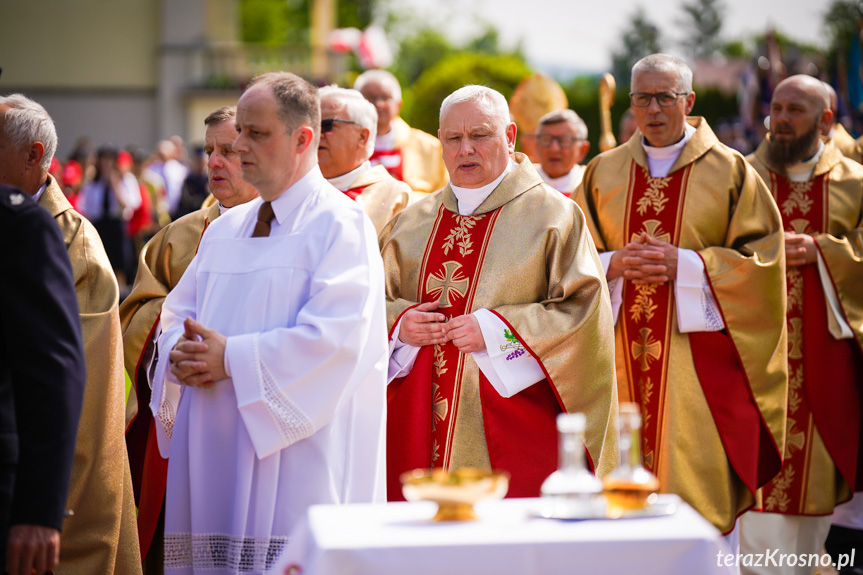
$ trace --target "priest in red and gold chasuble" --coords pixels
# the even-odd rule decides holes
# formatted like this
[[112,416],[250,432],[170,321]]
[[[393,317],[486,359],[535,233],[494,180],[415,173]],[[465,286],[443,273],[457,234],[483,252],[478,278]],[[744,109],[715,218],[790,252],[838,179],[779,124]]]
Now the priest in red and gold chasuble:
[[[787,279],[787,307],[789,384],[787,438],[782,472],[762,489],[762,517],[774,516],[803,525],[816,534],[814,545],[806,549],[800,541],[780,542],[794,552],[818,552],[829,527],[829,517],[835,506],[863,488],[863,427],[861,423],[861,382],[863,378],[863,241],[863,166],[844,157],[832,143],[822,144],[817,133],[832,121],[821,82],[806,76],[792,76],[777,86],[771,107],[771,133],[748,160],[770,187],[782,214],[788,256]],[[753,528],[762,531],[763,518],[754,518]]]
[[[618,389],[621,401],[637,401],[642,407],[644,464],[659,477],[662,491],[678,494],[725,534],[734,528],[736,517],[754,504],[756,490],[779,472],[785,432],[786,375],[783,283],[784,261],[780,217],[765,185],[741,155],[721,144],[703,118],[685,117],[695,99],[690,85],[680,88],[685,64],[665,55],[653,55],[640,77],[633,71],[633,92],[644,90],[644,103],[634,109],[639,126],[651,135],[649,148],[640,130],[626,144],[598,156],[589,165],[574,198],[584,212],[599,253],[625,253],[634,244],[661,244],[675,253],[678,276],[646,283],[619,275],[610,287],[622,283],[615,328]],[[696,314],[712,306],[720,324],[719,330],[680,329],[682,302],[677,298],[684,251],[691,252],[703,268],[694,289],[701,297]],[[662,177],[651,177],[651,167],[665,163]]]
[[[617,466],[616,417],[611,310],[600,264],[580,210],[572,202],[543,183],[529,159],[516,153],[499,183],[469,215],[462,215],[453,184],[403,210],[385,227],[379,238],[385,267],[388,322],[392,334],[397,325],[417,304],[440,302],[437,312],[448,320],[487,309],[502,325],[500,351],[502,363],[533,356],[541,369],[540,380],[510,397],[503,397],[490,382],[474,353],[464,353],[451,342],[421,346],[410,372],[391,381],[388,391],[388,498],[400,499],[399,474],[407,470],[428,467],[502,469],[511,473],[509,496],[538,496],[541,483],[556,467],[557,451],[555,416],[562,411],[586,413],[587,419],[586,448],[597,474],[601,476]],[[452,106],[475,106],[471,101]]]

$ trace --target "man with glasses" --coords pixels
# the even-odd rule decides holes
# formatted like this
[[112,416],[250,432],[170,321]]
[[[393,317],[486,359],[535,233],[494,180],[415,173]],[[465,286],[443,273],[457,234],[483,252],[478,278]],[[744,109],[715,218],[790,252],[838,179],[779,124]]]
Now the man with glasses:
[[408,185],[393,178],[382,165],[372,167],[369,159],[373,152],[377,123],[377,111],[357,90],[329,86],[318,89],[321,100],[321,137],[318,149],[318,161],[323,175],[334,186],[359,204],[370,218],[377,233],[397,213],[407,206],[410,200],[411,191]]
[[[585,213],[606,272],[615,313],[618,381],[621,400],[640,403],[643,417],[643,454],[645,466],[658,476],[662,491],[678,494],[725,534],[735,529],[736,517],[755,503],[755,492],[779,471],[784,440],[787,385],[783,277],[785,265],[780,214],[765,184],[739,153],[721,144],[703,118],[687,117],[695,102],[691,71],[680,59],[659,53],[640,60],[632,69],[631,104],[639,129],[628,142],[591,160],[575,198]],[[728,541],[736,547],[736,530]]]
[[418,199],[427,194],[443,188],[448,180],[447,171],[443,162],[440,142],[434,137],[420,130],[410,127],[399,115],[402,105],[402,94],[398,80],[389,72],[382,70],[369,70],[360,75],[356,80],[353,87],[375,106],[378,113],[377,128],[373,154],[370,160],[373,165],[382,164],[392,176],[407,183]]
[[325,180],[316,162],[321,121],[318,89],[293,74],[278,72],[255,77],[237,104],[235,152],[239,154],[244,180],[255,187],[261,197],[230,210],[207,228],[194,258],[177,286],[166,297],[161,316],[162,333],[150,407],[156,417],[160,451],[169,458],[165,520],[165,568],[167,573],[261,573],[272,568],[287,545],[291,531],[313,503],[381,502],[384,498],[384,442],[387,344],[384,294],[384,272],[373,227],[359,207]]
[[537,152],[540,161],[537,171],[546,183],[569,198],[580,183],[584,172],[584,166],[579,164],[585,158],[590,146],[587,127],[583,120],[571,109],[565,109],[548,113],[540,119],[536,138]]

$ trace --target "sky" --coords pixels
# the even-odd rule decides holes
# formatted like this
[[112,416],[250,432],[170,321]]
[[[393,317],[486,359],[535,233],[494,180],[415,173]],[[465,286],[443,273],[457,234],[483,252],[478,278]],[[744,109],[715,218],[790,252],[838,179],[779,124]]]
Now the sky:
[[[446,30],[449,37],[455,41],[473,36],[482,18],[497,26],[504,47],[512,47],[520,40],[530,63],[537,69],[553,74],[557,71],[602,72],[610,70],[610,53],[621,43],[620,36],[639,5],[643,7],[649,19],[659,26],[665,51],[686,57],[674,44],[679,35],[675,29],[682,14],[681,6],[684,0],[437,0],[403,0],[403,4],[412,6],[415,16]],[[727,10],[722,35],[725,40],[739,39],[763,32],[771,26],[795,40],[826,48],[826,41],[823,37],[823,16],[831,0],[723,0]]]

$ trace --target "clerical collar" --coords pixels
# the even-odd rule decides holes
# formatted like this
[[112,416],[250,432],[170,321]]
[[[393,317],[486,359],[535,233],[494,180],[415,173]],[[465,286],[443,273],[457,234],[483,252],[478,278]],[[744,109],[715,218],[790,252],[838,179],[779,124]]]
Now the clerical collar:
[[663,147],[656,147],[648,145],[646,140],[643,135],[641,143],[644,149],[648,159],[648,165],[651,177],[665,177],[687,143],[696,132],[696,128],[692,126],[687,122],[685,124],[683,137],[677,143]]
[[355,181],[372,167],[368,160],[353,170],[339,176],[328,178],[328,182],[338,189],[340,191],[344,192],[352,187]]
[[36,202],[38,202],[40,197],[45,191],[47,188],[48,182],[46,179],[46,181],[39,189],[36,194],[32,196],[32,199]]
[[396,146],[396,140],[395,129],[391,123],[391,128],[387,134],[377,135],[375,141],[375,151],[387,151],[394,150]]
[[544,171],[541,166],[537,166],[537,170],[543,181],[561,193],[568,194],[572,193],[581,179],[583,167],[576,164],[570,172],[557,178],[553,178]]
[[819,140],[819,146],[815,154],[808,159],[786,165],[785,169],[788,179],[794,182],[804,182],[810,179],[816,165],[822,154],[825,147],[824,142]]
[[836,124],[834,123],[831,127],[829,132],[826,136],[828,140],[830,140],[835,136],[836,128]]
[[517,166],[511,158],[501,175],[492,182],[479,188],[461,188],[450,183],[452,189],[457,199],[458,206],[460,215],[471,215],[476,209],[493,191],[500,183],[505,176],[513,170]]
[[230,208],[225,206],[220,202],[218,202],[218,204],[220,216],[227,212]]

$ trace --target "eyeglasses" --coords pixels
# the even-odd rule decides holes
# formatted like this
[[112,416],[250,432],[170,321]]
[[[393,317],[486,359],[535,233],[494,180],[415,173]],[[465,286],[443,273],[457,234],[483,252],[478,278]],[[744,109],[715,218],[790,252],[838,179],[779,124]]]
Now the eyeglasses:
[[577,142],[585,140],[579,137],[570,135],[554,136],[547,134],[541,134],[536,138],[539,145],[543,147],[551,147],[553,142],[557,142],[560,148],[570,148]]
[[662,107],[671,107],[675,105],[679,96],[685,96],[689,93],[662,92],[654,93],[633,92],[629,94],[632,107],[648,107],[650,104],[652,99],[656,98],[658,104]]
[[321,133],[324,134],[333,132],[334,124],[337,122],[341,123],[358,125],[358,123],[353,121],[331,118],[321,119]]

